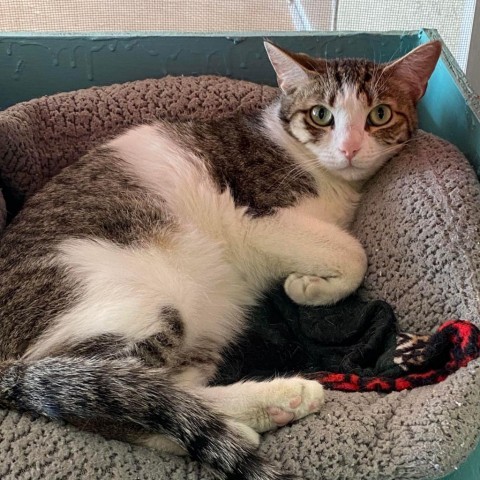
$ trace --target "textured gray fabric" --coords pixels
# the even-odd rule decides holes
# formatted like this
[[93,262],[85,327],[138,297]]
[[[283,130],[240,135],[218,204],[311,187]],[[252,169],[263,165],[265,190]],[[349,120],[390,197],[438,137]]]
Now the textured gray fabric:
[[5,226],[7,218],[7,213],[5,201],[2,193],[0,189],[0,232],[2,231]]
[[[403,328],[415,331],[428,331],[449,318],[469,319],[480,325],[479,273],[480,253],[480,187],[468,162],[453,146],[431,135],[420,132],[407,148],[387,165],[370,184],[354,228],[369,253],[370,265],[363,290],[367,297],[384,299],[394,304]],[[480,361],[475,361],[440,384],[389,395],[327,392],[326,405],[320,413],[264,436],[261,448],[271,459],[306,479],[351,480],[397,480],[438,478],[447,473],[469,454],[480,434]],[[128,125],[156,117],[205,118],[239,109],[248,110],[264,103],[276,94],[274,89],[230,80],[204,77],[153,80],[59,95],[16,106],[0,114],[0,166],[3,181],[16,194],[31,194],[51,176],[92,145]],[[195,480],[214,478],[189,459],[165,456],[150,450],[104,439],[61,424],[11,411],[0,411],[0,479],[104,479],[102,478]]]

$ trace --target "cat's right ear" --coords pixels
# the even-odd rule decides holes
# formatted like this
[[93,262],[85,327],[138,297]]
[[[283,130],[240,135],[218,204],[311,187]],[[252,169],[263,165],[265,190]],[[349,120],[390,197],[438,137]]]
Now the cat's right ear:
[[286,93],[290,92],[309,81],[313,72],[310,71],[300,64],[299,60],[295,59],[295,55],[275,45],[268,41],[264,41],[265,48],[270,61],[276,73],[278,85],[283,92]]
[[417,103],[423,95],[427,87],[427,83],[435,68],[442,51],[442,46],[441,42],[437,40],[419,46],[396,61],[392,62],[385,67],[384,72],[389,72],[390,75],[395,77],[401,82],[408,87],[412,96]]

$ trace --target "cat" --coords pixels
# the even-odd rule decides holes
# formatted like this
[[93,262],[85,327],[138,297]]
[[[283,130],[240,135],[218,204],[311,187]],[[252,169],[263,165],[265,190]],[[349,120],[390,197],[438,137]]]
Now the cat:
[[410,140],[417,126],[416,105],[422,96],[442,50],[439,41],[422,45],[398,60],[380,65],[364,59],[325,60],[287,51],[266,41],[266,51],[276,74],[281,95],[270,106],[254,114],[204,122],[167,123],[161,120],[129,129],[95,149],[64,170],[31,199],[5,232],[0,245],[0,405],[67,421],[102,435],[178,454],[187,454],[208,466],[227,479],[274,480],[293,478],[277,469],[256,452],[259,435],[319,410],[325,398],[321,384],[298,377],[278,378],[263,382],[248,381],[226,386],[209,386],[223,351],[246,328],[246,314],[272,284],[285,278],[284,289],[291,299],[303,305],[328,305],[352,293],[361,283],[368,265],[363,246],[348,232],[365,183]]

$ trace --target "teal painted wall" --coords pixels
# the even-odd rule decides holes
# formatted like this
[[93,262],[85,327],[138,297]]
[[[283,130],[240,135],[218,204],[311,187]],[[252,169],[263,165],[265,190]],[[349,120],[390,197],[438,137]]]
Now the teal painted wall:
[[[5,108],[15,103],[43,95],[89,87],[169,75],[219,75],[273,85],[275,78],[263,46],[263,37],[258,35],[239,37],[221,35],[215,36],[130,35],[74,36],[36,36],[18,34],[0,37],[0,108]],[[279,44],[291,49],[319,55],[334,56],[364,56],[382,61],[386,61],[411,49],[419,43],[419,34],[405,35],[355,34],[337,35],[316,33],[308,35],[272,35]]]
[[[450,52],[445,47],[445,51],[430,80],[426,93],[419,106],[419,119],[421,128],[436,134],[458,146],[470,161],[476,170],[477,175],[480,179],[480,102],[478,98],[470,88],[464,76]],[[422,32],[421,41],[423,43],[438,35],[434,32]],[[480,480],[480,476],[476,479]]]

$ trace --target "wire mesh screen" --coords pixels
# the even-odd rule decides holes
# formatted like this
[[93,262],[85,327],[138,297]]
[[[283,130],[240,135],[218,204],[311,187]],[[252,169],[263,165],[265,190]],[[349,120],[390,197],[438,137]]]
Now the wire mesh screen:
[[421,27],[436,28],[456,58],[461,67],[465,68],[469,50],[476,0],[393,0],[383,1],[361,0],[339,0],[335,28],[339,30],[375,30],[379,31],[392,30],[411,30]]
[[470,40],[476,0],[215,0],[103,0],[0,0],[3,8],[0,17],[0,31],[73,32],[167,31],[196,33],[258,31],[355,30],[365,31],[408,30],[424,27],[437,28],[461,66],[465,67]]
[[4,30],[16,29],[42,31],[165,31],[190,32],[215,32],[262,30],[294,30],[288,2],[284,0],[221,0],[217,1],[205,0],[32,0],[11,0],[12,7],[8,15],[0,14],[0,28]]

